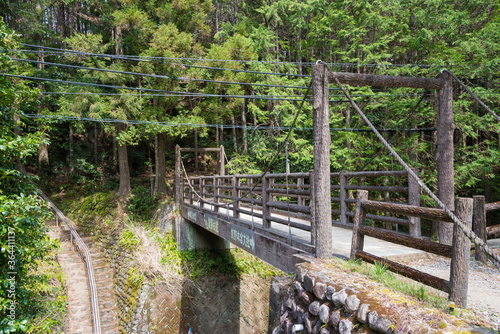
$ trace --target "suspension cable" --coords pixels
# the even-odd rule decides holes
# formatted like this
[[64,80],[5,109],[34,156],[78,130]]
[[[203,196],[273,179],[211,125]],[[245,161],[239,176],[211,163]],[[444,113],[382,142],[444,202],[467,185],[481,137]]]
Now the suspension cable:
[[476,95],[464,84],[456,76],[450,71],[445,69],[440,72],[445,72],[451,75],[467,92],[482,106],[492,115],[500,122],[500,117],[494,112]]
[[479,247],[485,254],[489,255],[490,259],[497,268],[500,269],[500,256],[493,251],[493,250],[456,216],[424,183],[399,155],[377,130],[351,97],[327,65],[323,63],[330,72],[338,86],[344,93],[358,113],[382,142],[384,145],[402,165],[408,173],[420,186],[438,205],[442,209],[446,212],[446,213],[453,221],[475,245]]
[[[280,145],[274,156],[271,161],[268,165],[266,169],[259,177],[252,188],[238,198],[228,202],[227,205],[229,209],[229,205],[233,204],[240,201],[245,198],[254,191],[257,186],[262,180],[265,176],[269,172],[288,141],[290,137],[292,132],[294,129],[299,116],[303,108],[304,103],[312,85],[312,80],[309,85],[302,101],[299,109],[295,115],[294,119],[284,140]],[[189,179],[185,170],[184,171],[186,175],[187,182],[192,190],[195,191],[190,183]],[[206,202],[210,204],[216,204],[211,202],[210,202],[203,199]],[[195,192],[195,193],[200,199],[201,197],[199,194]],[[182,164],[182,158],[181,161]]]

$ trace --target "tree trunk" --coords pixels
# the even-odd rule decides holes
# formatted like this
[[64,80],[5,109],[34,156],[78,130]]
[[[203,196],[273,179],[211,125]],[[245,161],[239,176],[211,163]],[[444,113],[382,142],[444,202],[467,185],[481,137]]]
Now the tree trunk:
[[238,153],[237,136],[236,127],[236,123],[234,115],[231,115],[232,128],[233,136],[233,146],[234,152]]
[[157,142],[155,156],[156,161],[155,162],[155,167],[156,171],[155,176],[155,185],[154,194],[166,193],[166,180],[165,175],[166,171],[165,156],[165,134],[160,132],[157,136]]
[[68,164],[70,167],[70,171],[73,171],[72,162],[72,153],[73,135],[73,131],[72,124],[73,123],[69,122],[69,151],[68,160]]
[[130,172],[129,170],[128,159],[127,146],[124,142],[123,144],[118,143],[118,149],[119,171],[119,181],[120,179],[119,185],[118,196],[128,196],[131,192]]
[[243,144],[243,154],[248,154],[248,145],[247,132],[246,125],[247,127],[246,114],[246,108],[245,101],[246,101],[244,98],[244,101],[242,105],[241,114],[242,123],[243,129],[243,134],[242,138]]

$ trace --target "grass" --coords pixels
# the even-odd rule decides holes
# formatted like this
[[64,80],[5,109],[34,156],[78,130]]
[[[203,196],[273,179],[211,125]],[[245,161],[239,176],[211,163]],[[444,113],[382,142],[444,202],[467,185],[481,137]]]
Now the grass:
[[216,274],[233,276],[238,278],[244,275],[250,275],[255,277],[266,278],[284,274],[282,272],[267,264],[247,252],[237,249],[217,251],[201,250],[178,251],[176,242],[172,233],[160,233],[156,228],[135,224],[128,224],[121,234],[120,245],[134,251],[134,257],[141,267],[142,271],[153,277],[161,277],[166,280],[181,276],[192,279],[197,279],[203,276],[207,276]]
[[339,260],[340,265],[346,269],[363,274],[393,290],[401,292],[411,296],[427,304],[432,307],[444,310],[448,310],[449,305],[447,299],[442,292],[412,280],[393,273],[389,271],[387,266],[377,262],[373,265],[363,262],[359,259],[354,260],[346,260],[348,261]]

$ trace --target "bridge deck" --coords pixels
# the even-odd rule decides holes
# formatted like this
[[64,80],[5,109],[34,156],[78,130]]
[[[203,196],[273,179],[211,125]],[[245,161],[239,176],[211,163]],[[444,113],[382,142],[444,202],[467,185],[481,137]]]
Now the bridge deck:
[[[426,253],[419,250],[398,245],[374,238],[370,237],[365,237],[365,241],[364,250],[377,256],[386,258],[422,254]],[[349,258],[351,249],[352,231],[348,226],[344,227],[333,226],[332,233],[333,256],[344,258]],[[278,234],[285,238],[290,239],[290,230],[292,240],[301,242],[301,243],[310,245],[311,241],[311,233],[307,231],[292,227],[274,222],[272,222],[270,230],[274,233]],[[256,227],[262,228],[262,219],[248,214],[240,213],[239,221],[245,221],[251,228],[253,222]],[[203,209],[205,212],[217,214],[211,210],[211,206],[206,204],[198,205],[194,204],[190,205]],[[290,217],[290,221],[310,225],[310,220],[302,219],[296,217]],[[227,217],[227,209],[220,207],[217,215]],[[273,213],[274,216],[288,221],[288,215]],[[233,219],[233,212],[230,208],[229,213],[229,219]],[[261,211],[255,208],[254,213],[261,213]]]

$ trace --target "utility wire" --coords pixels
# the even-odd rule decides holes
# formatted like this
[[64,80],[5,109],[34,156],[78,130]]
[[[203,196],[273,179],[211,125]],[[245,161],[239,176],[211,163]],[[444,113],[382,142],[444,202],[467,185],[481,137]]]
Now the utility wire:
[[21,62],[25,62],[48,65],[62,67],[87,70],[129,75],[157,78],[178,80],[185,81],[216,83],[234,85],[243,85],[261,87],[273,87],[277,88],[300,89],[306,89],[306,86],[275,85],[273,84],[265,84],[242,82],[236,82],[204,79],[181,77],[176,77],[161,75],[150,74],[135,72],[113,70],[72,65],[65,64],[31,60],[15,58],[10,59]]
[[[23,43],[20,43],[24,46],[48,50],[62,51],[75,54],[119,59],[139,61],[148,61],[149,59],[153,59],[175,61],[185,61],[198,62],[202,61],[209,62],[223,62],[252,63],[276,65],[285,65],[289,64],[294,65],[299,65],[307,67],[313,66],[317,62],[301,62],[297,61],[293,62],[279,61],[268,61],[246,60],[216,59],[190,58],[162,57],[143,56],[133,55],[127,55],[121,56],[109,54],[100,54],[83,52],[70,50]],[[334,67],[349,67],[354,68],[363,67],[374,68],[378,67],[387,68],[413,67],[428,68],[437,68],[445,66],[452,67],[463,67],[463,65],[443,64],[378,64],[340,63],[325,63],[329,66]]]
[[[139,125],[150,125],[170,127],[181,127],[204,128],[215,128],[217,127],[225,129],[230,129],[235,128],[239,129],[262,130],[287,131],[291,130],[291,127],[280,126],[276,127],[267,126],[237,125],[204,124],[188,123],[178,123],[155,121],[129,120],[112,119],[69,116],[57,115],[31,114],[23,114],[24,117],[35,119],[50,119],[62,121],[84,121],[104,123],[117,123]],[[418,129],[377,129],[381,132],[394,132],[398,131],[419,132],[436,131],[436,128],[422,128]],[[330,128],[330,132],[371,132],[371,129],[355,128]],[[295,131],[310,131],[315,130],[311,127],[295,127]]]
[[[196,68],[212,70],[229,71],[237,73],[244,73],[264,75],[282,76],[293,77],[299,77],[310,78],[312,75],[300,74],[287,73],[271,72],[267,72],[247,70],[236,69],[219,67],[206,66],[185,64],[183,63],[178,63],[177,65],[183,67],[192,68]],[[33,50],[29,50],[9,49],[9,51],[17,53],[23,53],[40,54],[40,51]],[[57,55],[63,55],[67,56],[67,54],[70,50],[66,51],[54,52],[48,51],[44,51],[44,56]],[[137,61],[137,59],[133,58],[126,58],[126,60],[130,60]],[[168,63],[176,64],[176,63],[172,62]],[[200,61],[204,61],[201,58]]]
[[[271,98],[261,96],[249,95],[236,95],[214,94],[198,93],[184,92],[170,91],[141,88],[122,86],[108,85],[102,84],[68,81],[55,79],[43,78],[27,76],[15,75],[4,73],[0,73],[1,76],[20,78],[24,79],[46,81],[51,82],[55,82],[64,84],[68,84],[90,86],[105,88],[120,89],[139,91],[158,92],[156,93],[175,94],[171,96],[186,97],[184,96],[195,97],[212,97],[235,98],[255,99],[270,100],[302,101],[299,99]],[[341,101],[333,100],[330,102],[347,102],[345,101]],[[59,93],[57,92],[46,92],[49,93]]]

